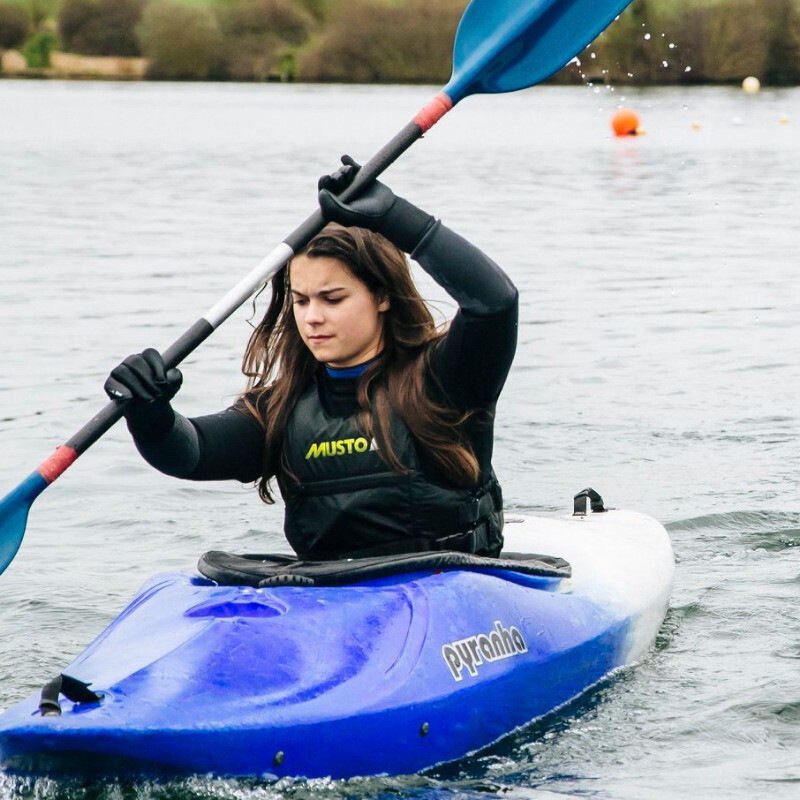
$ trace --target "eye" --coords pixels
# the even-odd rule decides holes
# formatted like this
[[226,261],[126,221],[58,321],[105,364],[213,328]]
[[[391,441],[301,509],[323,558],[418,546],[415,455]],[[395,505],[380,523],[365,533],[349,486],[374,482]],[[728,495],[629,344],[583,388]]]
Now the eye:
[[341,302],[345,299],[342,295],[337,297],[328,297],[326,298],[326,302],[333,305],[337,304]]
[[302,306],[308,304],[308,298],[300,297],[297,296],[292,299],[292,304],[296,306]]

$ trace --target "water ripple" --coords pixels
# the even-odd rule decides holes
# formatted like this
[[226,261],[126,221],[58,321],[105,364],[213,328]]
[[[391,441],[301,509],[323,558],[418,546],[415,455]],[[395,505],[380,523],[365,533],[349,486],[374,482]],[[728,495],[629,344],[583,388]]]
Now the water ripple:
[[[800,158],[795,131],[777,119],[800,104],[800,90],[768,91],[749,98],[734,88],[634,90],[598,96],[581,88],[542,87],[513,96],[484,96],[463,104],[390,169],[390,185],[465,234],[507,270],[521,291],[518,354],[498,409],[495,463],[510,510],[569,514],[574,492],[592,484],[612,506],[639,509],[668,523],[678,562],[671,608],[653,652],[634,668],[614,676],[572,704],[497,744],[486,753],[421,777],[271,783],[201,778],[161,782],[27,781],[0,773],[0,799],[102,800],[433,798],[502,796],[522,800],[570,796],[615,800],[796,798],[800,757],[798,585],[800,562],[798,369],[793,336],[800,315],[795,211]],[[3,199],[0,203],[0,342],[0,492],[12,487],[106,403],[101,384],[109,369],[130,351],[170,343],[314,208],[317,176],[333,168],[341,152],[367,158],[428,100],[433,87],[379,87],[74,83],[1,81]],[[249,486],[183,483],[156,475],[141,463],[122,426],[115,428],[37,501],[21,551],[0,582],[0,707],[36,690],[87,645],[149,576],[166,569],[191,569],[207,549],[285,551],[281,509],[263,506]],[[198,415],[226,406],[244,384],[238,367],[254,311],[243,308],[185,363],[179,410]],[[649,136],[615,141],[607,122],[622,93],[644,116]],[[453,303],[417,268],[420,290],[447,316]]]

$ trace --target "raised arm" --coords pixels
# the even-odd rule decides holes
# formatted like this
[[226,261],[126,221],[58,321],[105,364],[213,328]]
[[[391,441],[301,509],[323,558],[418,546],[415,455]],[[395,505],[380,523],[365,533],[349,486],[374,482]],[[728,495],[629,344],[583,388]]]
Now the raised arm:
[[458,407],[467,409],[490,405],[497,400],[511,365],[516,347],[518,306],[517,290],[508,277],[489,257],[433,217],[392,192],[388,187],[377,181],[355,200],[345,204],[337,196],[352,180],[359,166],[345,155],[342,167],[335,173],[320,180],[319,202],[325,218],[345,225],[367,228],[383,235],[398,247],[411,255],[458,303],[459,309],[444,341],[438,346],[433,359],[434,374],[449,400]]
[[432,366],[439,383],[450,401],[459,408],[468,409],[490,405],[497,401],[511,366],[516,349],[518,313],[518,292],[508,276],[483,252],[443,224],[437,221],[411,255],[460,306],[445,337],[434,353]]

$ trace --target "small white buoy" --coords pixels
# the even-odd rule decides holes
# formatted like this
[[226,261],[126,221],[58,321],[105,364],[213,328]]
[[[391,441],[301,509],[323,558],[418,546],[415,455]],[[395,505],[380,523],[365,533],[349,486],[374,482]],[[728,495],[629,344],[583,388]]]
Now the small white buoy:
[[752,76],[747,76],[743,81],[742,86],[743,90],[747,93],[753,94],[759,92],[761,88],[761,84],[760,80],[756,77]]

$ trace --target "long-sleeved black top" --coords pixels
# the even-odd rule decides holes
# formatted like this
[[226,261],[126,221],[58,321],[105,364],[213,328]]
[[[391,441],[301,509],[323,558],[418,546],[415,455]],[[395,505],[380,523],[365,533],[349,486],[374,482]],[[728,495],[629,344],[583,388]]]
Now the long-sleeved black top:
[[[484,477],[491,466],[495,407],[512,362],[516,346],[518,307],[518,292],[508,277],[490,258],[439,221],[427,233],[411,255],[458,304],[458,310],[444,339],[437,345],[431,359],[429,387],[456,409],[475,412],[465,425],[462,435],[473,449]],[[250,482],[261,478],[264,435],[260,424],[238,404],[212,415],[188,419],[164,405],[127,422],[139,451],[150,464],[166,474],[193,480],[236,480]],[[357,411],[356,388],[358,378],[332,378],[321,365],[318,382],[321,400],[328,414],[348,417]],[[432,460],[421,452],[422,469],[430,479],[438,480]]]

